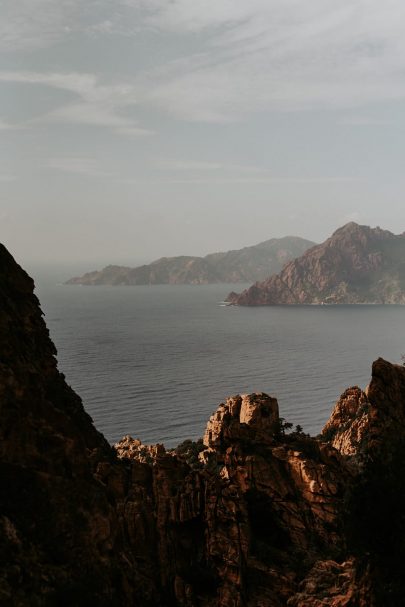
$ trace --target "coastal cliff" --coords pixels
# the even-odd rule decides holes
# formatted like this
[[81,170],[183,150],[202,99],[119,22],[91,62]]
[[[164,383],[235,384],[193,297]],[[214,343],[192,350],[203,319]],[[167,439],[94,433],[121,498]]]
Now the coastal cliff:
[[356,387],[348,389],[338,401],[321,435],[316,438],[307,437],[299,427],[292,431],[280,416],[277,400],[263,393],[233,396],[219,406],[209,420],[202,442],[189,441],[170,451],[162,445],[147,446],[127,435],[113,448],[94,427],[81,402],[58,370],[55,355],[30,279],[2,246],[0,250],[0,336],[2,345],[0,363],[0,604],[14,606],[132,605],[142,607],[398,607],[403,604],[404,588],[402,564],[405,553],[405,466],[402,461],[405,435],[405,369],[380,359],[373,363],[371,384],[365,391]]
[[256,283],[240,294],[232,292],[228,297],[227,302],[239,305],[319,304],[354,304],[363,303],[386,304],[405,304],[405,233],[396,235],[386,230],[364,226],[352,222],[339,229],[325,242],[310,249],[301,256],[286,264],[280,273],[272,275],[264,281]]

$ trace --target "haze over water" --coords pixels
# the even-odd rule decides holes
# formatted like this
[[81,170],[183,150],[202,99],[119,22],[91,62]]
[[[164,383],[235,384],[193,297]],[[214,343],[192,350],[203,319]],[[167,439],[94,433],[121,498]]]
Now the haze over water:
[[221,307],[219,303],[235,285],[126,287],[71,287],[39,280],[36,291],[52,338],[58,349],[59,368],[82,398],[86,409],[99,429],[113,443],[128,433],[146,443],[162,442],[171,447],[188,438],[201,437],[209,416],[227,396],[246,392],[264,391],[278,398],[281,416],[295,424],[301,424],[306,432],[318,434],[329,415],[333,405],[343,390],[352,385],[366,386],[370,378],[371,362],[379,355],[397,363],[405,349],[405,306],[379,306]]

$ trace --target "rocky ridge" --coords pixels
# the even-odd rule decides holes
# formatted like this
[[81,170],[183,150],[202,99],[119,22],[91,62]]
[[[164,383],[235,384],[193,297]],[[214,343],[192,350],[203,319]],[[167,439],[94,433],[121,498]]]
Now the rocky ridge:
[[405,476],[403,453],[405,430],[405,369],[380,359],[373,364],[371,383],[365,393],[356,387],[344,392],[320,438],[310,438],[297,427],[292,433],[279,415],[277,400],[263,393],[230,397],[210,418],[203,440],[167,451],[163,445],[147,446],[127,436],[113,448],[97,433],[78,396],[69,388],[57,367],[54,347],[49,338],[30,279],[4,248],[0,248],[0,334],[2,346],[0,362],[0,490],[0,604],[13,606],[94,605],[131,605],[143,607],[400,607],[403,599]]
[[374,229],[351,222],[339,229],[325,242],[310,249],[301,256],[286,264],[280,273],[273,275],[261,282],[257,282],[241,294],[233,293],[229,294],[227,301],[239,305],[319,304],[354,304],[365,303],[388,304],[405,304],[405,233],[397,235],[378,227]]
[[103,270],[90,272],[78,277],[68,280],[66,284],[71,284],[91,286],[100,285],[142,285],[165,284],[247,283],[252,281],[265,279],[270,273],[279,271],[287,261],[301,254],[315,243],[298,237],[288,236],[283,238],[271,239],[256,245],[237,250],[210,254],[204,257],[190,256],[164,257],[149,264],[133,268],[114,265],[107,266]]

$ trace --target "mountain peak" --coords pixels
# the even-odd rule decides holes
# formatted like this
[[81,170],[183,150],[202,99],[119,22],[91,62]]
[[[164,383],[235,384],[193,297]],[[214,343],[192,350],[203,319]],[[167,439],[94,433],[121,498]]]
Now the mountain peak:
[[339,228],[335,231],[356,231],[359,229],[364,228],[368,228],[368,226],[363,225],[356,223],[358,222],[350,221]]
[[237,297],[229,296],[229,302],[241,305],[317,304],[332,303],[336,304],[371,303],[385,304],[390,303],[405,304],[404,274],[405,260],[405,235],[395,235],[389,231],[349,222],[337,230],[323,243],[314,247],[285,266],[279,274],[272,275],[262,283],[257,283]]
[[368,237],[381,239],[382,237],[385,238],[396,237],[393,233],[388,230],[385,230],[378,226],[374,228],[351,221],[345,224],[336,230],[332,235],[330,239],[343,234],[352,236],[357,237],[361,234]]

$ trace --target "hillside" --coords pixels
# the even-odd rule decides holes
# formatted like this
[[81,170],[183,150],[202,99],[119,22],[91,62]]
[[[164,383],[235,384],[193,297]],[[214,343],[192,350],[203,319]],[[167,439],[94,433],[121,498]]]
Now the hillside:
[[163,257],[149,264],[134,268],[110,265],[99,271],[94,271],[68,280],[66,284],[74,284],[90,286],[97,285],[138,285],[161,284],[198,284],[221,283],[244,283],[259,280],[263,280],[270,274],[280,271],[285,263],[301,254],[315,243],[298,237],[287,237],[277,239],[271,239],[253,246],[246,247],[242,249],[210,254],[204,257],[189,256]]
[[373,229],[367,226],[362,226],[352,222],[342,227],[323,243],[313,247],[301,256],[288,263],[281,272],[255,284],[241,294],[231,293],[228,297],[228,302],[239,305],[317,304],[355,304],[362,303],[385,304],[405,304],[405,233],[397,235],[378,227]]

